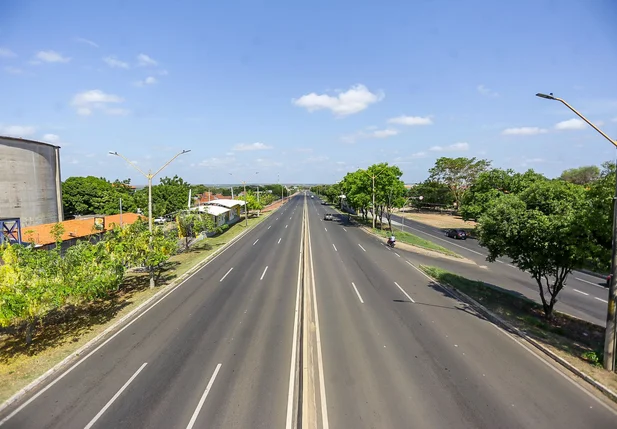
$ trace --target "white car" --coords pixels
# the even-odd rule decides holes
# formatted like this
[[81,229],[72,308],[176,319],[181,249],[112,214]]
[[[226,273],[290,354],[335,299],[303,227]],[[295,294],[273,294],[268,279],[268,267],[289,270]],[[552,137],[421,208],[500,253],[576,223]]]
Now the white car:
[[164,217],[161,217],[154,219],[154,223],[157,224],[163,224],[167,221],[166,220]]

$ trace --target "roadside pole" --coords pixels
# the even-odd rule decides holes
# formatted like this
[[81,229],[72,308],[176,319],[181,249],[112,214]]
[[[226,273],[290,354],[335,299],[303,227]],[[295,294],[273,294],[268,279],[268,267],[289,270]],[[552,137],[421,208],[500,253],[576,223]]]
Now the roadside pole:
[[[605,370],[615,371],[615,355],[617,328],[616,312],[617,294],[617,215],[617,171],[616,174],[616,186],[613,204],[612,248],[611,269],[611,279],[609,283],[609,289],[607,309],[603,364]],[[537,93],[536,96],[545,99],[559,101],[610,142],[617,148],[617,140],[612,139],[564,100],[554,96],[553,93],[547,94]]]

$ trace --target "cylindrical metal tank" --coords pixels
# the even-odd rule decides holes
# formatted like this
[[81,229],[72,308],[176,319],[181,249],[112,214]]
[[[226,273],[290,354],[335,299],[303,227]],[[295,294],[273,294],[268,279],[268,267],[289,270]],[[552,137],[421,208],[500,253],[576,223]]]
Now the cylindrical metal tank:
[[49,144],[25,139],[0,136],[0,218],[10,218],[17,217],[21,219],[21,227],[63,221],[62,195],[59,147]]

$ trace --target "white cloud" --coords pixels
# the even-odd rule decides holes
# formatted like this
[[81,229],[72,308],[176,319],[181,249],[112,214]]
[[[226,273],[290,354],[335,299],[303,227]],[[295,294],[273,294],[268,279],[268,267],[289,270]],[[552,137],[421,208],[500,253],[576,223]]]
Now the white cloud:
[[[399,130],[388,128],[379,130],[373,130],[369,132],[363,131],[341,137],[341,141],[348,143],[355,143],[357,140],[364,139],[376,138],[381,139],[397,135],[399,134]],[[368,127],[372,129],[374,127]]]
[[303,161],[303,163],[320,163],[325,162],[329,160],[329,157],[324,155],[319,155],[321,156],[314,156],[306,158]]
[[72,59],[69,57],[65,57],[58,53],[52,50],[47,51],[39,51],[34,57],[39,61],[50,63],[67,63]]
[[371,132],[371,136],[375,138],[385,138],[399,134],[399,131],[394,129],[384,129],[382,130],[378,130]]
[[36,127],[32,126],[16,125],[4,125],[0,124],[0,134],[8,136],[17,137],[26,137],[31,135],[36,132]]
[[94,110],[99,110],[111,115],[128,114],[127,110],[120,108],[110,108],[109,105],[121,103],[124,101],[121,97],[111,94],[107,94],[102,91],[97,89],[98,90],[91,90],[76,94],[70,103],[75,107],[78,114],[82,116],[88,116],[92,114]]
[[129,69],[129,64],[120,60],[119,60],[114,56],[110,56],[103,58],[103,60],[109,67],[116,68]]
[[612,119],[611,122],[617,122],[617,117],[616,117]]
[[233,151],[245,151],[266,150],[273,149],[273,147],[259,142],[254,142],[256,143],[248,144],[238,144],[234,146]]
[[221,158],[213,157],[204,160],[199,163],[198,166],[209,168],[219,168],[229,166],[235,164],[236,160],[234,157],[229,157]]
[[57,143],[60,139],[60,137],[58,135],[54,134],[44,134],[42,138],[43,141],[51,143]]
[[297,99],[292,99],[292,103],[297,106],[306,108],[310,112],[325,109],[329,109],[337,116],[345,116],[357,113],[366,109],[369,105],[383,100],[384,96],[382,92],[376,93],[372,93],[363,84],[359,84],[352,87],[345,92],[340,92],[335,96],[312,93],[304,95]]
[[147,77],[142,81],[139,81],[135,82],[135,85],[141,87],[148,85],[152,85],[158,82],[156,78],[151,76]]
[[465,151],[469,150],[469,144],[465,142],[459,142],[445,147],[439,146],[433,146],[428,150],[440,152],[457,151]]
[[10,58],[18,56],[14,53],[14,52],[7,48],[0,47],[0,58]]
[[24,74],[24,70],[21,69],[16,67],[11,66],[7,66],[3,68],[6,73],[17,75]]
[[508,128],[502,131],[502,135],[533,135],[542,134],[547,132],[548,130],[537,127],[519,127],[517,128]]
[[416,159],[418,159],[423,158],[427,156],[427,153],[423,151],[419,151],[421,152],[412,153],[411,155],[399,157],[398,157],[393,160],[397,163],[409,163]]
[[314,150],[311,148],[297,148],[296,150],[297,152],[306,153],[310,153]]
[[141,66],[155,66],[159,63],[147,55],[142,53],[137,56],[138,65]]
[[398,117],[392,118],[387,121],[389,123],[395,124],[412,126],[423,125],[428,125],[433,124],[431,117],[407,116],[402,115]]
[[268,159],[259,158],[255,160],[255,162],[259,167],[263,168],[278,167],[283,165],[283,163],[269,159]]
[[123,108],[106,108],[105,110],[104,108],[104,113],[114,116],[125,116],[129,114],[131,112],[127,109]]
[[496,97],[500,95],[496,92],[492,90],[481,84],[477,86],[477,91],[481,94],[488,97]]
[[93,47],[98,48],[99,46],[98,44],[90,40],[84,38],[78,37],[74,40],[77,41],[77,42],[87,44]]
[[555,129],[560,130],[579,130],[584,129],[588,126],[587,125],[583,120],[575,118],[573,118],[568,120],[560,122],[555,125]]
[[167,70],[159,70],[157,73],[162,76],[167,76],[169,74]]

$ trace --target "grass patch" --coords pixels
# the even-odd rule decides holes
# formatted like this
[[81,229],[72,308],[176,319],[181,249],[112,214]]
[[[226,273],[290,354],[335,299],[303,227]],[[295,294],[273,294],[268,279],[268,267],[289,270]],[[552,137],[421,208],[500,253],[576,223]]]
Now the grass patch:
[[[33,334],[33,342],[29,349],[26,345],[24,329],[11,327],[0,329],[0,403],[1,403],[110,326],[117,320],[127,314],[172,281],[185,273],[218,249],[247,229],[244,220],[232,226],[223,234],[198,242],[186,252],[175,255],[167,262],[159,277],[155,289],[149,289],[149,275],[142,273],[128,273],[118,291],[106,299],[93,302],[83,306],[70,306],[47,315],[36,328]],[[249,228],[263,221],[270,213],[248,220]]]
[[[397,241],[424,249],[433,251],[458,258],[462,258],[460,255],[448,249],[433,242],[407,232],[395,230],[394,233]],[[365,220],[360,216],[353,216],[356,221],[366,226],[371,227],[372,232],[382,237],[387,238],[390,236],[391,232],[387,224],[382,225],[384,229],[372,229],[372,221]]]
[[535,340],[539,342],[567,361],[614,391],[617,391],[617,373],[605,371],[602,367],[605,328],[555,311],[554,316],[550,322],[545,319],[541,305],[528,299],[522,295],[479,281],[468,279],[434,266],[419,265],[423,271],[443,284],[451,287],[469,296],[480,303],[492,312],[519,329]]

